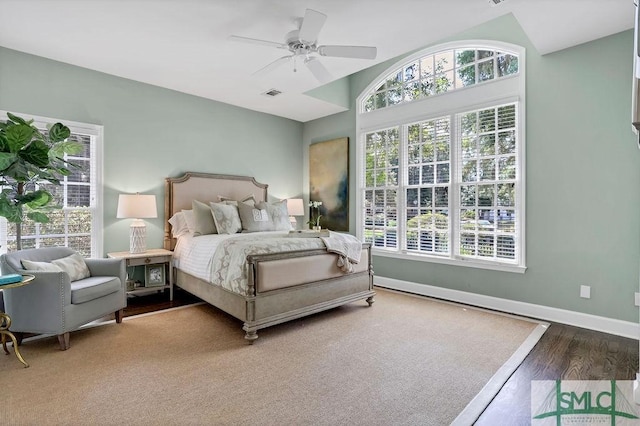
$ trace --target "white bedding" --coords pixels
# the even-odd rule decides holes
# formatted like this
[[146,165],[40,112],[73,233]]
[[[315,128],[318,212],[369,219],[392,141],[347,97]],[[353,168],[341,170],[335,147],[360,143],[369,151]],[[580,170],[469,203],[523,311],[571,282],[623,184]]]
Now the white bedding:
[[222,241],[235,237],[251,235],[265,235],[284,236],[288,233],[280,231],[265,231],[248,234],[210,234],[195,237],[189,234],[183,235],[178,238],[173,254],[174,266],[179,269],[195,277],[211,282],[212,278],[212,270],[213,254]]
[[338,265],[345,273],[353,272],[352,263],[358,263],[360,256],[361,242],[351,235],[331,232],[329,238],[297,238],[288,236],[288,232],[276,231],[265,231],[239,234],[211,234],[194,237],[190,235],[184,235],[178,238],[173,257],[175,267],[193,276],[241,295],[248,295],[248,271],[246,265],[247,255],[283,252],[322,248],[326,248],[330,251],[339,254]]

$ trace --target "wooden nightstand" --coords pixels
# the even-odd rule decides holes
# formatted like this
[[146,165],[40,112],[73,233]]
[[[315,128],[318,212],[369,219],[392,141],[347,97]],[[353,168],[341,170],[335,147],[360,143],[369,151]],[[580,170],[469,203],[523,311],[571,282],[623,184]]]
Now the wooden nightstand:
[[[142,293],[157,290],[169,289],[170,301],[173,301],[173,279],[172,252],[164,249],[152,249],[141,253],[130,253],[129,251],[108,253],[107,256],[113,258],[125,259],[127,268],[144,265],[150,267],[145,269],[145,286],[126,291],[129,294]],[[163,271],[161,274],[151,267],[161,265],[164,272],[164,266],[168,264],[168,284]]]

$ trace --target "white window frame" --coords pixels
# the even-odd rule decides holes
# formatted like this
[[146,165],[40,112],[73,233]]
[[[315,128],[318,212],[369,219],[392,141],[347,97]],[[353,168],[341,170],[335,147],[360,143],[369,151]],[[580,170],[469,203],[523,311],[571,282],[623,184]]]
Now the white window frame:
[[[459,237],[459,226],[455,220],[460,202],[458,190],[459,183],[455,182],[457,162],[455,146],[451,146],[450,171],[451,179],[448,210],[454,217],[450,217],[450,256],[420,254],[404,251],[399,242],[397,249],[379,248],[372,245],[372,254],[380,256],[518,273],[524,273],[526,269],[525,212],[526,165],[525,158],[526,147],[525,140],[525,90],[526,76],[525,49],[521,46],[490,40],[465,40],[441,44],[424,49],[398,61],[384,71],[361,92],[356,101],[356,138],[357,142],[356,157],[357,194],[356,201],[356,235],[364,241],[363,227],[364,147],[364,138],[367,133],[388,127],[400,126],[401,140],[407,124],[450,115],[452,119],[451,126],[451,135],[457,135],[456,120],[452,120],[458,113],[510,103],[517,103],[517,119],[518,145],[517,152],[516,207],[517,224],[516,237],[518,244],[516,261],[504,263],[492,260],[473,259],[456,256],[453,244]],[[380,85],[380,81],[391,73],[423,57],[447,50],[465,48],[498,50],[518,54],[518,73],[413,101],[366,112],[364,107],[367,97]],[[404,223],[400,219],[404,214],[404,207],[399,207],[398,212],[398,237],[403,239]],[[399,185],[399,206],[403,206],[404,192],[404,185]],[[405,159],[405,148],[401,142],[400,158]]]
[[[59,122],[67,126],[72,133],[88,135],[94,138],[94,142],[91,151],[91,163],[93,167],[93,173],[95,180],[94,197],[91,201],[92,216],[91,233],[91,258],[99,258],[103,257],[103,174],[103,139],[104,127],[101,125],[77,122],[64,119],[46,117],[33,115],[28,113],[24,113],[9,111],[13,114],[27,120],[34,119],[33,124],[37,127],[43,129],[49,124],[53,124]],[[6,253],[7,249],[7,233],[8,223],[5,217],[0,217],[0,253]],[[0,114],[4,122],[7,118],[7,111],[0,110]]]

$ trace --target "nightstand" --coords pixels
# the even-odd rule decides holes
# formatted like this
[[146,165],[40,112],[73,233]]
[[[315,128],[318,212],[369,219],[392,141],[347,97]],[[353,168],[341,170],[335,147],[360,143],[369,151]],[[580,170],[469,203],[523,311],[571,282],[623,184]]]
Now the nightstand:
[[[140,253],[130,253],[129,251],[108,253],[107,256],[111,258],[125,259],[127,267],[145,266],[145,286],[136,288],[132,290],[127,290],[128,294],[142,293],[157,290],[169,289],[170,301],[173,301],[173,279],[172,252],[164,249],[153,249]],[[164,273],[165,269],[165,265],[168,265],[168,284]]]

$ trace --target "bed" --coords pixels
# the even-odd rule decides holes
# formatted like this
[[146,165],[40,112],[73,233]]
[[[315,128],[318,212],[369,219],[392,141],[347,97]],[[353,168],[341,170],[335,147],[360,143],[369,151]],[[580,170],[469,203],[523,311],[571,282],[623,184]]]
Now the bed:
[[[184,210],[192,209],[192,201],[197,200],[204,203],[219,203],[223,200],[245,200],[250,198],[255,203],[265,202],[269,204],[267,190],[269,185],[258,183],[253,177],[187,172],[183,176],[165,178],[165,212],[164,249],[174,250],[174,263],[175,285],[242,321],[246,340],[252,344],[258,337],[257,331],[264,328],[364,299],[370,307],[374,303],[373,277],[370,244],[361,244],[360,260],[352,262],[352,272],[345,272],[340,266],[340,255],[329,252],[317,238],[289,238],[298,245],[288,244],[284,251],[247,255],[243,272],[246,276],[246,287],[241,291],[213,279],[214,273],[209,277],[198,271],[199,264],[206,260],[190,259],[195,250],[189,244],[207,242],[208,238],[215,240],[216,236],[181,237],[175,238],[169,218]],[[268,237],[269,232],[235,233],[233,237],[258,240]]]

